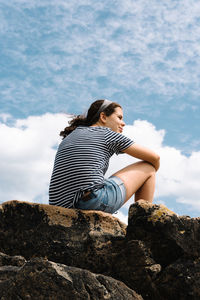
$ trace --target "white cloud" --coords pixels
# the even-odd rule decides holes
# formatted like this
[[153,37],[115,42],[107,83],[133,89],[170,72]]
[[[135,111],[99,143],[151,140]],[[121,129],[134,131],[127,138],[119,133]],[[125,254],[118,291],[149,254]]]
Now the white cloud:
[[[10,126],[5,123],[0,123],[0,138],[2,142],[0,145],[0,167],[1,171],[0,178],[0,202],[14,199],[44,203],[48,203],[48,186],[53,166],[53,163],[56,151],[55,149],[60,141],[59,132],[66,126],[69,119],[69,115],[48,113],[40,116],[33,116],[23,119],[13,120],[14,125]],[[136,120],[133,124],[125,127],[124,134],[135,140],[138,143],[151,148],[158,152],[161,157],[161,167],[157,174],[157,185],[155,199],[156,204],[163,201],[158,199],[164,197],[174,197],[174,203],[178,202],[190,205],[192,209],[200,212],[199,195],[200,169],[200,152],[194,152],[188,157],[181,153],[181,151],[172,147],[163,145],[165,131],[156,129],[154,125],[144,120]],[[111,159],[110,166],[106,176],[110,175],[124,166],[137,160],[125,154],[116,156]],[[116,216],[127,224],[127,217],[128,207],[134,199],[131,199]],[[168,205],[167,200],[164,204]]]
[[4,124],[10,117],[11,119],[11,115],[6,113],[1,113],[0,116],[0,121],[1,119]]
[[37,198],[41,202],[48,202],[48,185],[50,178],[56,149],[52,148],[57,146],[59,141],[59,133],[67,124],[69,117],[63,114],[57,114],[53,115],[48,113],[41,116],[33,116],[26,119],[15,120],[14,125],[9,126],[0,122],[0,140],[2,141],[0,144],[0,158],[1,156],[0,167],[1,171],[0,178],[0,201],[5,201],[13,199],[17,199],[27,201],[33,201]]

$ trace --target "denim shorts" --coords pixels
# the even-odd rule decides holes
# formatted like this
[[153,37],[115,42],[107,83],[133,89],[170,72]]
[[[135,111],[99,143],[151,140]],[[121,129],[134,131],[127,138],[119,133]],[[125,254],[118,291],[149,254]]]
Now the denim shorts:
[[79,199],[77,203],[75,204],[75,208],[86,210],[98,210],[110,213],[112,214],[116,212],[124,203],[126,196],[126,190],[123,182],[120,178],[115,176],[112,176],[107,179],[105,179],[104,186],[101,188],[97,190],[91,191],[90,194],[89,200],[85,200]]

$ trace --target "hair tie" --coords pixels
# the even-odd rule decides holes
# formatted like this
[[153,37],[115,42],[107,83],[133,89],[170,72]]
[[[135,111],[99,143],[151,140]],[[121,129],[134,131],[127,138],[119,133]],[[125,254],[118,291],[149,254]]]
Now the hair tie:
[[[98,110],[94,115],[90,121],[91,123],[93,119],[94,120],[96,117],[98,115],[102,112],[112,103],[114,102],[106,99],[105,99]],[[86,117],[88,115],[88,111],[87,113]]]

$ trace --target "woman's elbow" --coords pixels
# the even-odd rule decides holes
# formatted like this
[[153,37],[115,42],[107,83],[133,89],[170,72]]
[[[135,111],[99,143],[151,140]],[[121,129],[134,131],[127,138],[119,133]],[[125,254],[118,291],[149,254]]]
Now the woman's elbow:
[[160,162],[160,157],[157,153],[156,155],[156,161],[159,162]]
[[154,162],[155,160],[154,165],[155,168],[157,172],[158,168],[159,170],[160,164],[160,157],[157,153],[156,155],[155,158]]

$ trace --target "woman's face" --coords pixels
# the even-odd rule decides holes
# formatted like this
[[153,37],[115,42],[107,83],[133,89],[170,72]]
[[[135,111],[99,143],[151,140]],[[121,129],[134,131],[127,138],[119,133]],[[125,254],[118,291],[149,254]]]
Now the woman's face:
[[123,120],[123,112],[121,108],[122,107],[116,107],[114,112],[109,116],[103,115],[104,121],[104,126],[109,128],[114,131],[122,134],[123,128],[125,125],[124,121]]

